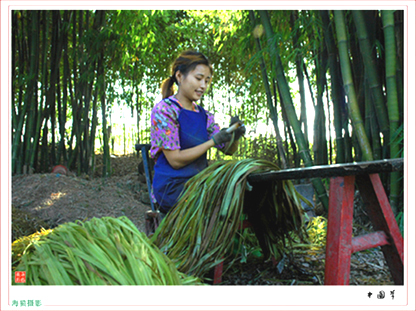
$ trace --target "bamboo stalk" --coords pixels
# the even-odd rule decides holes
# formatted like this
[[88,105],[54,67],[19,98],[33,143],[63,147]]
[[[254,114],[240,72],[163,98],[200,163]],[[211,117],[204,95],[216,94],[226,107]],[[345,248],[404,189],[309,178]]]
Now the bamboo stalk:
[[[303,134],[301,130],[300,122],[298,120],[291,96],[289,86],[285,76],[283,67],[277,48],[271,41],[274,36],[274,34],[267,11],[259,11],[261,18],[269,43],[270,54],[275,64],[278,88],[282,98],[282,104],[286,111],[290,124],[293,129],[299,149],[299,153],[305,164],[305,166],[313,166],[313,162]],[[325,210],[328,210],[328,198],[325,187],[320,179],[314,179],[312,182],[320,200],[322,203]]]
[[382,87],[379,78],[380,74],[371,50],[372,45],[368,36],[363,11],[355,10],[352,13],[354,19],[354,23],[357,29],[357,34],[359,39],[361,54],[363,58],[363,62],[366,69],[365,72],[368,79],[369,87],[375,106],[375,111],[380,128],[387,142],[389,138],[389,124],[387,111],[384,102],[384,96],[382,92]]
[[339,65],[337,59],[337,52],[333,30],[330,23],[329,18],[329,11],[320,11],[322,20],[325,28],[324,33],[325,41],[327,46],[328,52],[329,64],[329,68],[331,79],[331,97],[333,102],[334,114],[334,124],[336,136],[335,140],[336,142],[336,163],[345,163],[345,147],[344,138],[342,132],[342,116],[341,103],[343,102],[342,93],[343,93],[340,87],[342,84],[339,80]]
[[[266,93],[266,97],[270,115],[275,131],[278,148],[279,153],[281,158],[282,166],[284,168],[288,168],[288,166],[285,152],[284,151],[282,140],[279,129],[278,124],[278,120],[277,111],[275,106],[273,106],[272,97],[269,81],[267,74],[267,71],[263,55],[261,55],[260,65],[263,81]],[[262,50],[261,45],[259,38],[255,38],[257,53],[261,53]],[[249,15],[253,28],[255,25],[255,17],[253,11],[249,11]]]
[[[400,146],[398,140],[394,140],[393,138],[399,127],[400,120],[396,79],[396,46],[393,11],[389,10],[383,10],[381,14],[383,23],[385,42],[386,64],[386,76],[387,98],[388,115],[390,122],[390,157],[393,158],[400,157]],[[397,213],[399,202],[401,184],[400,180],[401,176],[400,172],[391,173],[390,188],[390,203],[396,216]]]
[[352,78],[349,55],[348,54],[347,37],[344,16],[344,12],[340,10],[334,11],[336,30],[340,56],[341,68],[344,86],[349,101],[348,105],[351,118],[359,145],[363,154],[363,160],[370,161],[373,159],[372,151],[364,127],[357,100],[355,89]]

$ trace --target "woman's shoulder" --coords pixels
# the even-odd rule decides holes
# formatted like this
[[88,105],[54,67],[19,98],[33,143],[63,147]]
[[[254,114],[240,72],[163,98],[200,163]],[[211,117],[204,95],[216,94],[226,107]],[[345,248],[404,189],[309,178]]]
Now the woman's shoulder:
[[165,98],[160,101],[160,103],[164,103],[169,106],[175,106],[179,108],[180,104],[178,102],[174,97],[175,96],[172,96]]
[[174,100],[170,98],[166,98],[164,99],[163,99],[157,103],[155,105],[153,108],[153,113],[168,113],[168,114],[172,113],[176,114],[179,112],[180,108],[174,101]]

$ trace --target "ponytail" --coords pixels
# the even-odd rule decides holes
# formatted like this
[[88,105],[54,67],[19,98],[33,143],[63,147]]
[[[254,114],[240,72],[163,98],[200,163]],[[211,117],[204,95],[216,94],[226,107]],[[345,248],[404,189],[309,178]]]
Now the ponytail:
[[174,90],[173,86],[175,81],[176,81],[175,77],[171,76],[169,78],[165,79],[162,83],[161,87],[162,95],[163,99],[167,98],[173,95],[174,94]]
[[201,64],[205,65],[209,67],[212,75],[213,71],[212,66],[210,62],[206,56],[200,52],[192,50],[188,50],[181,53],[172,65],[172,69],[171,76],[163,81],[161,87],[162,95],[163,99],[173,95],[174,93],[174,86],[175,82],[177,85],[176,76],[176,72],[179,71],[185,76],[191,71],[196,68],[197,65]]

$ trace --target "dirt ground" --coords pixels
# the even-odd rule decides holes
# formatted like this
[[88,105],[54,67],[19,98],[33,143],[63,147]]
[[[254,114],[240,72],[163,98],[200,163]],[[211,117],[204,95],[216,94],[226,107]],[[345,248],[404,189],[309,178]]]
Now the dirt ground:
[[[148,201],[148,195],[146,190],[145,177],[138,173],[139,158],[133,155],[112,158],[113,175],[109,178],[91,177],[86,175],[78,177],[70,172],[66,175],[53,173],[43,174],[20,175],[12,177],[12,204],[15,213],[22,216],[14,219],[17,223],[26,221],[31,224],[35,223],[34,229],[26,224],[29,230],[39,230],[41,225],[52,228],[62,223],[88,219],[95,217],[111,216],[115,217],[126,216],[137,226],[139,230],[144,231],[144,213],[151,208],[141,201]],[[17,238],[18,232],[14,232],[13,239]],[[24,232],[29,234],[34,232]]]
[[[13,224],[12,240],[35,232],[42,228],[53,228],[63,223],[89,219],[93,217],[114,216],[112,217],[126,216],[137,226],[139,230],[145,232],[145,225],[144,214],[151,206],[143,203],[149,200],[144,176],[138,173],[139,158],[134,155],[112,158],[112,176],[108,178],[81,176],[77,177],[71,172],[67,175],[50,173],[44,174],[18,175],[12,177],[12,203],[13,211],[12,220]],[[291,259],[280,265],[280,271],[270,263],[259,262],[254,260],[247,263],[237,263],[230,270],[223,274],[223,285],[322,285],[324,280],[324,263],[325,255],[324,250],[315,253],[294,251]],[[353,254],[351,261],[351,272],[350,285],[386,285],[393,284],[388,267],[380,249],[377,248]],[[97,167],[99,171],[99,162],[97,158]]]

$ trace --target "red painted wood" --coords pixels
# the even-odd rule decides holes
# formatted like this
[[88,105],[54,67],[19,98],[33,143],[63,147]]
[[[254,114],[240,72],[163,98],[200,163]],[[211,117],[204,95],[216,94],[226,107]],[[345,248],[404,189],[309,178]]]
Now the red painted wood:
[[219,263],[214,269],[214,276],[213,283],[214,285],[217,284],[221,283],[222,279],[223,266],[223,262]]
[[389,244],[387,234],[383,231],[378,231],[376,232],[375,232],[353,238],[352,241],[352,253],[372,248]]
[[331,179],[330,185],[328,219],[326,253],[325,276],[325,285],[349,285],[350,266],[352,247],[352,222],[353,212],[354,190],[354,176],[346,176],[344,177],[336,177]]
[[[223,267],[223,262],[219,263],[214,269],[214,274],[213,285],[221,283],[222,279]],[[252,227],[251,223],[247,220],[243,220],[241,223],[241,230]],[[273,258],[274,260],[274,257]],[[277,263],[276,264],[277,266]]]
[[[398,285],[403,284],[403,239],[378,174],[366,175],[348,176],[332,178],[330,183],[327,239],[325,273],[325,285],[349,285],[351,253],[381,246],[394,281]],[[376,232],[352,238],[353,209],[354,197],[354,184],[355,180],[362,197],[368,214]],[[220,284],[222,279],[223,263],[214,268],[214,279],[213,284]],[[242,225],[243,230],[251,225],[246,220]]]
[[243,220],[241,224],[241,229],[251,228],[252,227],[251,223],[247,220]]
[[378,174],[373,174],[369,175],[357,175],[356,179],[358,188],[362,197],[369,217],[376,231],[384,231],[388,238],[389,244],[380,246],[388,265],[394,281],[396,285],[403,285],[404,279],[404,271],[403,264],[404,260],[403,245],[403,237],[402,237],[387,197]]
[[384,219],[388,228],[388,232],[401,258],[402,263],[404,261],[403,240],[401,233],[390,205],[389,200],[384,190],[382,183],[378,174],[369,175],[382,212],[384,217]]

